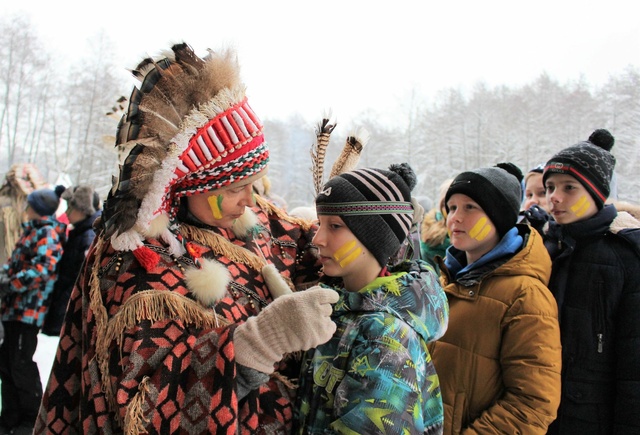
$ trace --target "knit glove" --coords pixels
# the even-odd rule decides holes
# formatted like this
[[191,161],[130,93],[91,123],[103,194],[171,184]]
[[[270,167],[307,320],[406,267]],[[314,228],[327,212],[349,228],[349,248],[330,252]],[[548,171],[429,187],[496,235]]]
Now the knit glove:
[[236,362],[243,365],[268,374],[274,372],[274,364],[282,359],[284,354],[292,352],[310,349],[326,342],[331,338],[336,329],[336,325],[331,319],[332,308],[330,304],[338,302],[339,297],[336,291],[318,286],[314,286],[309,289],[281,296],[275,300],[256,316],[249,318],[245,323],[238,326],[235,331],[234,338]]

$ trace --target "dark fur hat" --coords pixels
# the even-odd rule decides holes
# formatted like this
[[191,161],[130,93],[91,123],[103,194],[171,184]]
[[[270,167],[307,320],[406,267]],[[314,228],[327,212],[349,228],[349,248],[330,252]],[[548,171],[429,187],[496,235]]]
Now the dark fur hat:
[[85,185],[80,185],[72,187],[65,190],[61,197],[67,201],[68,208],[73,208],[88,216],[93,215],[96,211],[96,195],[97,195],[92,187]]

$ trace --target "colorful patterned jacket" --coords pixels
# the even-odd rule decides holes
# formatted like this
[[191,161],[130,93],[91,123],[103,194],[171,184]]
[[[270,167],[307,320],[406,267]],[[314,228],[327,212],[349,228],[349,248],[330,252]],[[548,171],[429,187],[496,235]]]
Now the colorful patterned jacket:
[[[289,432],[292,414],[291,393],[287,379],[286,365],[282,363],[268,382],[243,397],[238,397],[238,367],[234,358],[234,327],[256,313],[261,306],[273,301],[258,267],[264,260],[275,265],[285,277],[297,283],[317,280],[318,266],[315,254],[308,251],[312,228],[256,208],[262,229],[247,240],[236,237],[230,231],[182,225],[180,230],[192,252],[196,251],[204,258],[215,259],[231,273],[232,279],[223,298],[211,307],[204,306],[185,286],[184,270],[193,264],[192,257],[173,258],[158,240],[146,240],[146,246],[161,257],[154,270],[145,270],[131,252],[117,252],[98,235],[87,257],[86,264],[73,291],[59,346],[34,433],[82,434],[103,433],[267,434]],[[293,370],[296,375],[300,365],[296,363]]]
[[3,321],[17,321],[42,327],[49,305],[49,297],[52,291],[57,277],[56,268],[58,262],[62,255],[62,245],[66,239],[65,225],[59,222],[53,216],[46,216],[39,219],[35,219],[22,224],[23,231],[10,258],[3,267],[10,279],[9,293],[3,298],[0,312]]
[[303,361],[293,433],[403,434],[408,433],[442,433],[443,410],[438,379],[426,343],[437,339],[445,333],[448,321],[448,307],[446,297],[432,268],[420,260],[405,262],[390,270],[391,275],[378,278],[357,293],[339,289],[340,299],[334,308],[333,318],[338,326],[333,338],[328,342],[308,352]]

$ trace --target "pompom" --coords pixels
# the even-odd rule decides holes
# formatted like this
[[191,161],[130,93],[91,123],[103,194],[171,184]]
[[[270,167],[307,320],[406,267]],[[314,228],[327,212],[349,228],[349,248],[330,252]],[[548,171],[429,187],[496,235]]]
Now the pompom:
[[522,172],[520,168],[514,164],[510,162],[500,162],[502,163],[497,163],[495,166],[500,168],[508,172],[516,177],[519,182],[523,182],[522,181],[524,177]]
[[409,188],[411,192],[417,183],[417,177],[415,173],[411,167],[408,163],[402,163],[400,164],[393,164],[389,167],[389,171],[393,172],[400,175]]
[[66,189],[67,188],[63,185],[57,185],[54,190],[54,191],[58,198],[60,198],[62,194]]
[[590,135],[588,141],[597,146],[610,152],[615,142],[615,139],[609,131],[605,129],[597,129]]
[[208,307],[225,297],[227,293],[227,287],[232,279],[230,274],[226,267],[217,261],[202,258],[201,261],[201,268],[187,268],[185,272],[185,279],[187,286],[196,299],[204,305]]
[[147,272],[151,272],[152,270],[156,268],[160,260],[160,255],[154,251],[145,246],[142,246],[132,251],[133,255],[144,268]]

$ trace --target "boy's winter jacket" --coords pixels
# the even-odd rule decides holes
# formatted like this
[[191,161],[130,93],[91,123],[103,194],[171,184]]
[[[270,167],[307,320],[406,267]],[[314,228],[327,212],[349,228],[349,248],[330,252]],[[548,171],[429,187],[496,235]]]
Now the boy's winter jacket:
[[563,365],[562,378],[562,399],[556,422],[552,425],[550,433],[567,434],[640,434],[640,223],[627,213],[618,213],[614,205],[606,205],[594,217],[567,225],[552,224],[547,235],[546,244],[553,257],[553,271],[549,287],[558,301],[561,328]]
[[95,236],[93,225],[94,221],[101,215],[101,211],[97,211],[91,216],[75,224],[69,233],[66,243],[64,244],[63,253],[58,264],[57,271],[58,279],[57,277],[51,297],[51,302],[42,330],[44,334],[52,336],[59,336],[72,289],[79,274],[87,252]]
[[426,344],[441,337],[447,327],[448,309],[445,295],[431,267],[421,260],[404,262],[390,270],[391,275],[378,278],[358,292],[348,292],[343,289],[337,289],[341,296],[334,308],[333,319],[337,325],[336,333],[330,341],[308,352],[303,362],[294,427],[294,433],[417,433],[424,434],[438,433],[442,425],[442,404],[438,380]]
[[[544,247],[540,234],[527,225],[517,225],[517,234],[524,240],[518,252],[497,258],[453,280],[443,261],[441,279],[450,304],[450,321],[446,335],[429,347],[440,380],[444,405],[444,434],[510,433],[545,434],[548,426],[555,418],[560,396],[561,349],[556,303],[546,286],[550,273],[550,259]],[[465,254],[451,246],[447,255]]]
[[3,297],[1,310],[2,321],[18,321],[41,328],[43,324],[49,305],[50,297],[57,277],[56,266],[62,254],[62,246],[66,238],[66,226],[51,216],[46,216],[38,219],[31,220],[22,224],[23,231],[9,260],[3,267],[9,279],[8,293]]

